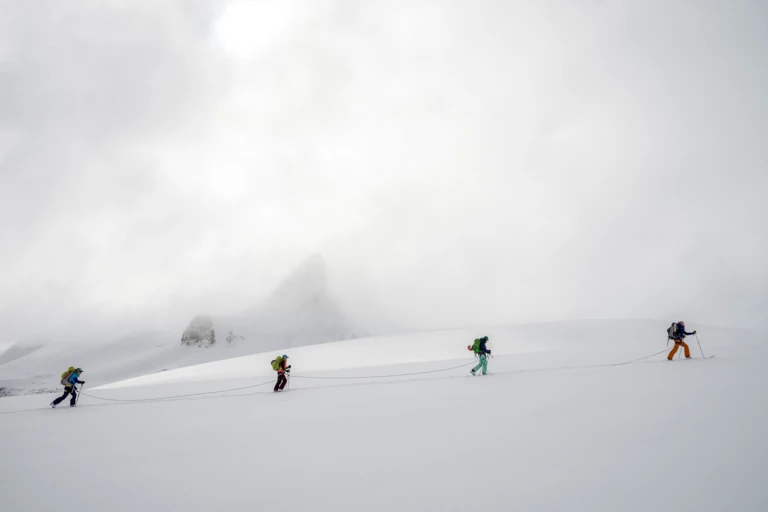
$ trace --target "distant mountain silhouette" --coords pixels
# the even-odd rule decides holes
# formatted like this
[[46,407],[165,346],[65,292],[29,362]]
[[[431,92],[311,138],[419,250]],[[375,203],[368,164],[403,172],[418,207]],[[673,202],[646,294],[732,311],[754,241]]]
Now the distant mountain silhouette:
[[259,306],[242,315],[228,318],[214,318],[210,330],[217,329],[221,332],[231,332],[236,336],[241,336],[245,339],[238,346],[249,346],[256,351],[284,348],[364,337],[369,334],[346,317],[338,304],[329,291],[325,259],[320,254],[313,254],[280,282],[280,283]]

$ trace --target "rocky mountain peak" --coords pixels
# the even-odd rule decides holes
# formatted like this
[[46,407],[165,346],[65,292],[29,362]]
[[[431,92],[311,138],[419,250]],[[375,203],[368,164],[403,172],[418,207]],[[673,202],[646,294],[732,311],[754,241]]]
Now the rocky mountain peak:
[[216,343],[215,332],[212,319],[206,315],[196,315],[193,319],[190,324],[185,330],[180,341],[182,346],[197,347],[210,347]]

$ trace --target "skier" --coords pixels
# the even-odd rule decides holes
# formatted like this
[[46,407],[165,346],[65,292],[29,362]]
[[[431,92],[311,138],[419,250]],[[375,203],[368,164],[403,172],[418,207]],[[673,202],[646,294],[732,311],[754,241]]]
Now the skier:
[[85,384],[85,381],[79,380],[79,376],[84,372],[81,368],[75,368],[71,367],[62,375],[61,384],[65,387],[63,395],[52,402],[50,405],[53,409],[69,395],[71,394],[70,407],[75,407],[77,398],[77,391],[76,384]]
[[685,325],[684,321],[680,321],[672,324],[672,325],[668,330],[668,335],[670,339],[674,340],[674,346],[668,355],[668,360],[672,361],[680,346],[682,346],[684,350],[684,354],[687,359],[691,359],[689,346],[683,341],[686,335],[695,335],[697,331],[689,332],[685,332]]
[[482,374],[486,376],[487,370],[487,353],[489,356],[492,352],[485,347],[489,337],[485,336],[479,339],[475,339],[473,345],[466,347],[479,356],[479,363],[471,370],[471,374],[474,376],[478,370],[482,369]]
[[277,371],[277,381],[274,387],[274,392],[283,391],[287,382],[287,379],[285,373],[290,371],[291,366],[287,364],[288,355],[277,356],[279,357],[272,361],[272,366],[275,371]]

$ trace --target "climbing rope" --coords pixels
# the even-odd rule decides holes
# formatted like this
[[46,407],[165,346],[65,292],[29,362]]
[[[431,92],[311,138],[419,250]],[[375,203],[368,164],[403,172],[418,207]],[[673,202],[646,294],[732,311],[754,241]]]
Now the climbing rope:
[[262,386],[264,385],[273,383],[274,382],[271,378],[269,381],[253,385],[230,389],[213,391],[180,395],[161,397],[138,399],[118,399],[99,397],[82,392],[79,394],[92,398],[105,401],[126,402],[136,402],[157,401],[205,395],[225,393],[243,390]]
[[36,407],[38,408],[25,409],[13,411],[8,411],[0,412],[0,415],[7,415],[23,413],[30,412],[40,411],[41,409],[40,407]]
[[291,378],[316,379],[361,379],[384,378],[402,377],[435,373],[453,370],[469,366],[474,364],[474,362],[470,363],[466,363],[448,368],[426,371],[409,373],[385,375],[367,376],[341,376],[337,377],[329,376],[303,376],[295,375]]
[[560,370],[569,370],[588,369],[612,367],[620,366],[630,364],[648,359],[655,356],[665,353],[668,350],[664,350],[644,357],[618,363],[609,363],[593,365],[565,366],[550,368],[544,368],[524,369],[505,371],[493,372],[493,374],[506,374],[529,373]]
[[629,361],[624,362],[605,365],[599,365],[602,366],[619,366],[641,361],[664,353],[668,351],[665,349],[661,351],[644,357]]
[[[296,375],[292,378],[315,379],[329,379],[333,380],[348,379],[362,379],[385,378],[410,376],[434,373],[452,370],[472,365],[474,365],[474,362],[449,368],[420,372],[400,374],[354,377],[356,376],[341,376],[337,377],[329,376],[300,376]],[[618,366],[629,364],[641,361],[661,354],[667,352],[666,349],[659,352],[633,360],[616,363],[611,363],[596,365],[568,366],[553,368],[508,371],[494,372],[498,374],[515,373],[522,373],[551,370],[574,369],[583,369]]]
[[[204,395],[226,393],[263,386],[264,385],[274,383],[273,379],[265,382],[258,384],[236,388],[198,393],[153,398],[139,399],[117,399],[100,397],[81,392],[81,394],[90,398],[107,401],[126,402],[137,402],[156,401],[173,399]],[[473,363],[466,363],[461,365],[448,368],[420,372],[386,375],[359,377],[315,377],[291,375],[291,378],[320,379],[354,379],[383,378],[400,377],[434,373],[452,370],[468,366]]]
[[[191,397],[227,393],[260,387],[275,382],[271,379],[267,381],[252,385],[229,389],[187,394],[139,399],[122,399],[101,397],[89,394],[81,391],[80,394],[97,400],[116,402],[140,402],[159,401]],[[427,371],[371,376],[308,376],[292,375],[291,378],[310,379],[326,379],[330,380],[394,378],[430,374],[454,370],[476,364],[474,361],[451,367]],[[566,366],[554,368],[547,368],[493,372],[499,374],[526,373],[551,370],[580,369],[621,366],[645,360],[667,352],[666,349],[659,352],[639,358],[618,363],[611,363],[596,365],[572,366]],[[35,411],[40,409],[26,409],[28,410],[0,412],[0,415],[12,414]]]

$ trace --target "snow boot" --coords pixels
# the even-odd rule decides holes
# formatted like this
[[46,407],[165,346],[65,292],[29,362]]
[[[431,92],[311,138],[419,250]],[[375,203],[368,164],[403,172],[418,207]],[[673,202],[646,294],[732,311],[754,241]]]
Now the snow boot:
[[474,376],[476,376],[476,373],[474,369],[471,370],[471,375]]
[[51,408],[56,408],[57,404],[53,402],[52,402],[49,404]]

